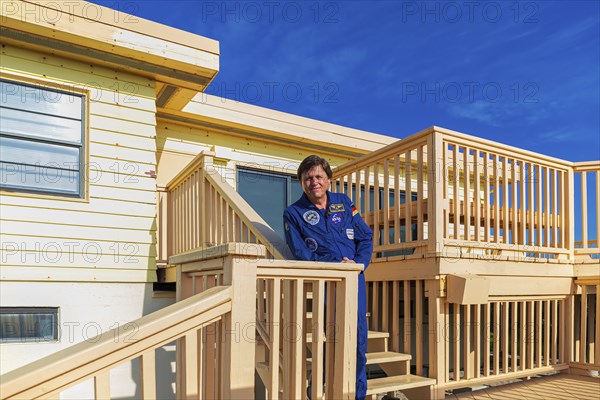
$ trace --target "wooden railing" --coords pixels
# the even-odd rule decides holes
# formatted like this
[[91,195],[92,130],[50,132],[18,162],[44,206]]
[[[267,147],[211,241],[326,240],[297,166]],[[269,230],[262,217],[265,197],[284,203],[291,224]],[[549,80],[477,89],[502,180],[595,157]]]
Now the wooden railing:
[[435,233],[429,225],[435,215],[436,171],[434,136],[427,130],[411,136],[396,143],[345,164],[335,169],[332,190],[346,193],[360,210],[367,224],[374,229],[374,254],[379,257],[396,252],[435,251]]
[[[360,209],[365,220],[374,229],[374,258],[380,258],[424,252],[444,254],[466,253],[510,256],[516,258],[547,258],[572,261],[574,254],[598,254],[597,241],[589,236],[588,231],[591,215],[588,211],[589,201],[595,202],[595,236],[600,228],[599,193],[600,162],[573,163],[437,127],[432,127],[335,169],[332,190],[346,193]],[[575,251],[574,174],[581,175],[582,243]],[[595,191],[591,191],[586,183],[591,174],[595,174]]]
[[494,300],[482,305],[463,305],[446,303],[444,311],[447,361],[444,372],[444,389],[453,389],[473,385],[530,376],[541,373],[556,371],[568,368],[568,362],[565,351],[565,327],[568,321],[565,315],[565,306],[564,297],[519,297]]
[[[580,236],[580,240],[575,243],[575,255],[580,259],[600,259],[600,248],[599,244],[600,234],[600,162],[596,161],[594,162],[584,162],[574,163],[575,185],[580,187],[575,187],[574,196],[580,211],[579,232],[575,232]],[[595,240],[590,233],[595,234]]]
[[[237,277],[231,281],[235,295],[231,316],[232,327],[224,327],[220,321],[211,326],[212,335],[203,337],[202,350],[211,359],[221,352],[218,339],[225,331],[237,336],[239,362],[247,369],[255,365],[266,391],[258,395],[262,398],[276,399],[303,398],[307,392],[307,382],[310,382],[311,398],[326,399],[354,398],[356,351],[356,296],[359,272],[363,266],[355,264],[306,262],[264,259],[267,254],[264,246],[238,243],[230,243],[225,245],[194,251],[171,257],[170,263],[178,266],[178,295],[183,298],[202,292],[231,279],[230,275]],[[225,398],[217,391],[219,378],[207,370],[202,385],[208,397]],[[235,378],[249,386],[254,383],[254,372],[249,370],[242,375]],[[178,386],[186,387],[190,376],[187,372]],[[237,307],[236,299],[243,299],[244,304]],[[199,351],[195,346],[192,351]]]
[[[567,369],[570,361],[569,342],[573,336],[569,329],[573,314],[568,310],[573,296],[526,296],[491,298],[486,304],[454,304],[439,296],[440,280],[395,280],[377,281],[368,283],[368,300],[370,316],[370,330],[390,332],[391,350],[411,354],[413,373],[437,379],[437,388],[440,392],[518,378]],[[592,340],[585,349],[587,355],[597,351]],[[595,309],[589,308],[587,320],[589,328]]]
[[[0,399],[11,399],[58,398],[61,392],[85,380],[94,379],[94,393],[89,396],[95,399],[110,399],[110,371],[121,365],[136,359],[140,359],[140,395],[142,399],[156,399],[156,391],[157,371],[155,361],[155,350],[162,346],[179,338],[184,344],[195,340],[208,322],[220,320],[231,313],[233,292],[230,287],[217,287],[167,307],[98,336],[67,348],[20,368],[0,376]],[[188,351],[182,353],[182,361],[188,372],[196,369],[200,361],[197,352]],[[223,371],[223,367],[231,364],[230,360],[207,365],[211,370]],[[236,394],[230,387],[223,387],[223,393]],[[187,393],[197,393],[198,387],[190,387]],[[132,335],[131,325],[136,328],[135,335]],[[230,341],[225,343],[225,348],[230,349]]]
[[600,322],[598,313],[600,312],[600,276],[595,276],[591,277],[581,277],[575,281],[582,293],[575,295],[571,311],[573,316],[572,333],[572,348],[568,350],[572,351],[571,363],[571,370],[580,373],[586,373],[590,370],[600,371]]
[[218,173],[213,164],[213,153],[203,152],[170,181],[164,190],[158,192],[158,254],[159,264],[165,265],[170,256],[195,249],[209,247],[230,242],[261,244],[267,246],[269,258],[285,259],[287,248],[284,242],[279,236]]

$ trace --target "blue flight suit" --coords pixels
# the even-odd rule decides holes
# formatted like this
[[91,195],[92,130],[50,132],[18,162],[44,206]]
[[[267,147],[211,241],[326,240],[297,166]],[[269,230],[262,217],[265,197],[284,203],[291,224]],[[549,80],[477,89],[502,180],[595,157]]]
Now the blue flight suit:
[[[311,203],[306,194],[284,211],[284,221],[286,242],[295,259],[311,261],[341,262],[343,257],[364,265],[365,271],[369,264],[373,250],[372,231],[361,217],[349,198],[345,194],[328,192],[328,201],[326,209],[319,209]],[[356,399],[365,399],[367,387],[366,370],[366,355],[368,331],[366,316],[367,309],[366,298],[366,286],[363,271],[358,276],[358,300],[356,394]]]

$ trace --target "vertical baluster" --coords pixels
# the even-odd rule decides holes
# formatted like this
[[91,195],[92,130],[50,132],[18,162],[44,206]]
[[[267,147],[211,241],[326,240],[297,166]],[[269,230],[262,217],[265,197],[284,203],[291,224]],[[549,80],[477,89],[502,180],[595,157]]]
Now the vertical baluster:
[[501,322],[501,311],[500,313],[501,303],[499,302],[494,302],[493,306],[494,324],[493,322],[494,333],[493,331],[494,336],[493,347],[494,351],[493,360],[493,369],[494,375],[499,375],[500,371],[500,338],[501,334],[500,330]]
[[[464,310],[464,349],[463,353],[464,357],[463,362],[464,374],[464,378],[467,380],[472,379],[473,375],[472,373],[473,361],[473,351],[471,347],[471,331],[472,327],[471,322],[471,305],[468,304],[463,306]],[[465,150],[465,154],[468,152]],[[466,167],[464,171],[467,171]]]
[[404,329],[403,348],[403,352],[407,354],[411,354],[411,310],[410,303],[411,299],[410,280],[403,280],[404,298]]
[[485,216],[485,222],[484,220],[485,229],[483,235],[483,239],[486,243],[491,241],[490,234],[491,234],[490,219],[491,206],[490,201],[490,174],[488,160],[489,162],[489,153],[483,151],[483,175],[484,187],[483,194],[484,198],[483,205],[483,209]]
[[457,383],[461,380],[460,362],[461,358],[461,327],[460,304],[454,304],[454,353],[454,363],[453,367],[454,371],[454,379]]
[[381,208],[379,190],[379,169],[377,161],[374,166],[374,193],[373,216],[373,223],[374,241],[374,245],[378,247],[381,243],[380,236],[380,220],[379,215]]
[[[595,365],[600,365],[600,318],[598,314],[600,311],[600,284],[596,284],[596,292],[595,299],[596,297],[595,322],[595,353]],[[600,229],[597,232],[597,246],[600,246]],[[600,191],[600,185],[597,179],[597,187]],[[596,218],[600,218],[600,213],[598,213]],[[600,175],[600,172],[596,172],[597,176]]]
[[550,364],[555,366],[557,363],[558,347],[557,349],[558,343],[558,300],[552,300],[552,329],[551,338],[552,356]]
[[550,188],[550,168],[546,167],[545,170],[546,171],[545,178],[545,210],[544,208],[545,214],[544,223],[545,227],[544,232],[544,247],[550,247],[550,232],[551,234],[550,226],[550,199],[551,195]]
[[394,219],[393,228],[394,226],[394,243],[396,244],[400,243],[400,229],[401,231],[400,222],[401,204],[400,197],[401,199],[400,192],[401,192],[400,185],[400,159],[399,155],[395,155],[394,160]]
[[535,336],[534,328],[535,324],[534,311],[534,301],[528,301],[527,304],[527,365],[526,369],[532,369],[534,365],[534,354]]
[[185,390],[184,397],[187,399],[199,399],[198,368],[198,331],[192,330],[185,335]]
[[[364,197],[365,211],[364,209],[365,215],[365,221],[367,225],[372,226],[373,218],[373,214],[371,213],[370,194],[370,170],[369,166],[365,167],[364,186]],[[372,229],[375,231],[375,228]]]
[[422,206],[423,206],[424,189],[423,168],[423,159],[424,145],[419,145],[417,153],[417,240],[421,241],[425,239],[424,232],[424,219]]
[[545,300],[544,311],[544,345],[543,366],[550,366],[550,320],[551,322],[550,315],[550,300]]
[[324,294],[325,283],[322,279],[313,283],[313,318],[312,339],[311,350],[312,356],[311,399],[322,399],[323,393],[323,361],[324,357],[323,348],[325,324],[324,316],[325,292]]
[[520,316],[519,324],[520,340],[520,350],[519,354],[520,362],[520,370],[523,371],[527,369],[526,362],[526,358],[527,350],[526,352],[527,340],[527,317],[526,302],[524,301],[519,302]]
[[[470,172],[469,168],[470,154],[470,149],[465,146],[463,159],[464,165],[463,164],[464,183],[463,187],[464,191],[463,193],[464,201],[463,205],[464,221],[464,240],[471,241],[470,228]],[[465,366],[465,370],[467,369]]]
[[526,164],[523,160],[520,163],[520,225],[519,244],[524,245],[528,245],[526,236],[527,230],[527,208],[526,201],[527,185]]
[[529,239],[528,243],[531,247],[535,245],[535,234],[534,227],[535,223],[534,196],[535,193],[534,188],[534,178],[535,180],[534,173],[535,169],[533,164],[529,163],[528,177],[529,181],[529,203],[528,207],[529,217]]
[[405,241],[408,242],[412,241],[412,175],[412,165],[411,150],[408,150],[405,154]]
[[512,208],[511,219],[510,223],[512,228],[511,230],[512,234],[512,239],[510,243],[514,245],[518,244],[518,233],[517,228],[518,224],[517,217],[518,202],[517,193],[517,159],[512,159],[511,184],[511,204]]
[[141,357],[140,373],[141,379],[141,388],[140,395],[141,399],[146,400],[156,400],[156,378],[155,355],[155,351],[156,350],[152,349],[143,354]]
[[581,231],[582,245],[583,249],[587,249],[589,247],[588,242],[588,221],[587,198],[587,172],[583,170],[580,174],[581,180]]
[[557,185],[558,181],[557,176],[558,171],[554,168],[551,173],[552,190],[551,191],[551,197],[552,217],[551,215],[552,233],[551,240],[553,249],[558,247],[558,226],[557,228],[558,220],[557,197]]
[[392,283],[392,330],[391,334],[392,338],[392,351],[397,352],[401,351],[399,344],[400,326],[399,317],[400,319],[399,306],[399,295],[400,281],[394,280]]
[[94,398],[99,400],[110,399],[110,370],[103,370],[99,372],[94,376]]
[[452,166],[454,175],[453,184],[453,198],[454,204],[453,208],[454,218],[454,232],[453,239],[459,239],[460,235],[460,209],[459,205],[460,201],[459,190],[459,179],[460,173],[458,165],[458,145],[453,144],[452,157]]
[[501,225],[500,212],[500,185],[501,177],[499,177],[499,156],[494,153],[493,158],[494,179],[493,177],[494,193],[494,242],[499,244],[500,240],[500,229]]
[[[481,332],[485,330],[481,322],[481,304],[475,304],[474,307],[473,318],[474,334],[473,341],[473,345],[475,353],[474,364],[474,378],[479,378],[481,375],[481,363],[482,351]],[[486,343],[485,340],[484,338],[484,343]]]
[[[596,181],[596,191],[595,195],[596,201],[596,248],[600,248],[600,170],[595,171]],[[595,337],[599,338],[597,341],[600,346],[600,333]],[[597,358],[597,363],[600,364],[600,357]],[[598,297],[600,296],[600,292],[596,291]],[[598,326],[600,324],[598,321],[597,324]],[[597,310],[600,310],[598,307]],[[598,345],[597,348],[600,348]]]
[[518,345],[518,311],[517,302],[514,301],[510,303],[511,307],[512,315],[511,334],[512,338],[511,350],[512,364],[512,372],[517,372],[517,365],[518,353],[517,349]]
[[379,281],[374,281],[372,287],[372,299],[371,322],[371,329],[379,331],[381,328],[379,324]]
[[[536,193],[537,203],[536,224],[537,222],[536,237],[536,243],[539,248],[543,246],[542,236],[543,218],[542,219],[543,213],[542,205],[543,203],[543,185],[542,187],[543,179],[543,169],[541,165],[538,165],[536,174],[537,186]],[[541,253],[537,253],[537,257],[541,257]]]
[[355,187],[355,196],[354,203],[356,208],[358,209],[362,216],[365,216],[365,212],[366,211],[361,208],[361,191],[362,183],[361,174],[361,170],[357,170],[355,174],[356,174],[355,178],[356,182]]
[[479,242],[480,240],[481,218],[481,199],[480,201],[481,194],[480,179],[479,150],[474,147],[473,169],[473,173],[474,195],[473,208],[475,225],[474,226],[474,241]]
[[383,181],[383,211],[382,215],[383,221],[383,237],[382,244],[386,245],[390,243],[389,210],[390,206],[389,179],[389,163],[388,159],[385,159],[383,165]]
[[542,340],[543,342],[542,331],[543,324],[542,319],[542,300],[539,300],[535,302],[536,304],[536,333],[535,337],[536,359],[536,367],[542,367],[542,351],[543,347]]
[[491,334],[490,330],[491,326],[490,327],[491,322],[490,315],[491,303],[487,302],[489,303],[483,305],[484,309],[484,321],[483,321],[485,333],[484,336],[484,347],[483,351],[484,367],[484,377],[488,377],[490,374],[490,344]]
[[269,317],[272,325],[269,326],[270,334],[269,338],[270,340],[269,346],[270,350],[269,355],[269,369],[270,375],[267,389],[271,398],[276,399],[279,397],[279,359],[280,337],[280,319],[281,311],[280,307],[281,291],[281,279],[275,278],[268,282],[270,292],[272,296],[272,301],[270,302]]
[[424,344],[423,335],[423,309],[424,311],[423,302],[423,280],[416,280],[415,301],[415,325],[416,363],[416,374],[422,377],[423,373],[423,342]]
[[501,341],[502,339],[502,367],[504,373],[509,373],[508,355],[509,357],[509,304],[510,303],[506,302],[501,303],[502,311],[502,323],[503,327]]
[[503,218],[502,231],[502,243],[509,243],[509,203],[508,199],[509,189],[508,166],[508,160],[506,156],[504,156],[502,162],[502,190],[503,198],[502,202],[503,212],[502,220]]
[[382,331],[389,332],[389,302],[388,291],[389,281],[382,281],[382,303],[381,307],[382,313],[381,317],[382,321]]
[[587,287],[584,283],[581,287],[580,318],[580,336],[579,359],[579,363],[586,363],[587,337]]

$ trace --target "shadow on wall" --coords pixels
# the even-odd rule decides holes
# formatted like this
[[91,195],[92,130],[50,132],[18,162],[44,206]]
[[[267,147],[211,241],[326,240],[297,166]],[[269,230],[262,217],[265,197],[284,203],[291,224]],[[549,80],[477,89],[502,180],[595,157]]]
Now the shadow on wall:
[[[176,372],[175,361],[176,363],[176,342],[173,341],[155,350],[156,400],[175,400],[177,397],[175,392]],[[143,311],[143,315],[146,315],[172,304],[176,302],[174,297],[160,298],[153,297],[153,288],[152,284],[146,284]],[[132,361],[131,366],[131,377],[136,387],[134,396],[128,397],[111,397],[118,400],[136,400],[142,397],[141,390],[142,386],[141,375],[141,356]]]

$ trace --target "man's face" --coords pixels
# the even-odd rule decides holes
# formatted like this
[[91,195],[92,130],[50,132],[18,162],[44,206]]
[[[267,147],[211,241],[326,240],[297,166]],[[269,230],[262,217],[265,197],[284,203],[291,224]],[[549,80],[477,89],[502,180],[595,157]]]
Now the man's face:
[[317,204],[326,199],[326,193],[330,185],[330,181],[325,171],[322,166],[319,165],[312,168],[308,171],[302,174],[302,179],[301,184],[304,192],[313,204]]

